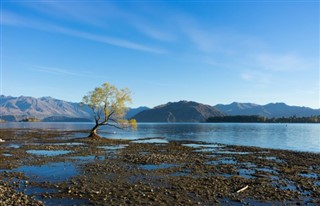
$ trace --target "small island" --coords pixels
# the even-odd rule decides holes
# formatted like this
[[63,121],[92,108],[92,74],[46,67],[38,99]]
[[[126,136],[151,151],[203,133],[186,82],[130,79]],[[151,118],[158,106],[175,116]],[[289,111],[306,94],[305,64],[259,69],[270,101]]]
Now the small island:
[[41,122],[41,120],[37,118],[32,117],[29,117],[25,118],[19,121],[20,122]]

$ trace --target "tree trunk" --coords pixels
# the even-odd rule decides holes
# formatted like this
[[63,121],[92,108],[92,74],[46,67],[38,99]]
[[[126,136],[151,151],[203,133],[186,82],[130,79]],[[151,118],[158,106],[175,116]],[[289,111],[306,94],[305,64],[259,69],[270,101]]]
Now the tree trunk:
[[96,139],[102,138],[97,134],[97,130],[100,125],[98,124],[96,124],[91,130],[89,136],[88,137]]

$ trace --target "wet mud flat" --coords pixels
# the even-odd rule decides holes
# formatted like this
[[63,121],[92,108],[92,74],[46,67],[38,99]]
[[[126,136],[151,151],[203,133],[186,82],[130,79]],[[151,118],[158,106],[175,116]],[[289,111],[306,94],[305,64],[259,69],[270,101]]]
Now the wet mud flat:
[[17,202],[32,205],[292,205],[320,205],[320,154],[269,149],[204,143],[205,142],[169,142],[162,138],[149,138],[131,141],[108,139],[92,140],[85,137],[88,131],[66,131],[19,129],[2,129],[0,135],[5,142],[0,143],[0,205],[7,205]]

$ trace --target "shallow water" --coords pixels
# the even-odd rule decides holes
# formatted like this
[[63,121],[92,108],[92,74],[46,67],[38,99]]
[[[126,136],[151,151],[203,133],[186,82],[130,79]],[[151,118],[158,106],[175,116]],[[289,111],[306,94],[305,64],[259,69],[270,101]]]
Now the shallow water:
[[12,148],[17,149],[21,147],[21,145],[15,144],[8,144],[10,145],[6,146],[8,148]]
[[171,168],[177,166],[176,164],[166,164],[162,163],[164,164],[148,164],[140,165],[139,168],[146,170],[153,170],[162,169],[166,169]]
[[276,157],[268,156],[270,157],[260,157],[258,158],[269,160],[274,161],[278,163],[284,162],[284,161]]
[[27,150],[26,152],[30,154],[38,155],[49,156],[55,156],[62,155],[70,153],[70,151],[68,150]]
[[317,179],[319,175],[315,173],[309,173],[307,174],[303,173],[299,175],[302,177],[310,178],[314,179]]
[[47,143],[47,144],[59,146],[77,146],[86,145],[83,143],[73,142],[70,142],[66,143]]
[[77,171],[75,166],[70,162],[58,162],[54,163],[50,163],[43,165],[21,166],[13,171],[22,172],[28,177],[34,181],[37,182],[49,181],[50,182],[60,182],[65,181],[74,176],[78,174],[78,171]]
[[270,168],[257,168],[258,171],[262,171],[273,174],[277,175],[280,173],[275,170]]
[[168,143],[168,140],[164,139],[155,138],[153,139],[144,139],[131,141],[134,143],[151,143],[164,144]]
[[225,164],[237,164],[237,161],[231,158],[224,157],[226,158],[220,158],[222,159],[207,162],[206,164],[218,165]]
[[[126,139],[135,140],[143,138],[154,138],[163,137],[169,141],[175,141],[186,140],[237,145],[250,146],[255,146],[267,148],[283,149],[292,150],[314,152],[320,152],[320,128],[319,124],[291,124],[237,123],[139,123],[137,131],[125,130],[120,130],[108,127],[101,127],[98,132],[103,136],[116,139]],[[6,123],[0,124],[0,128],[24,128],[47,129],[61,130],[66,131],[91,129],[94,123],[46,123],[42,122],[34,123]],[[78,132],[75,137],[85,137],[89,134]]]
[[252,154],[249,152],[241,152],[227,151],[218,151],[214,153],[219,154],[228,154],[239,155],[243,155]]
[[39,196],[44,193],[52,193],[57,192],[57,189],[44,188],[38,187],[26,187],[21,190],[25,193],[23,194],[30,195],[35,195]]
[[122,149],[130,145],[124,144],[120,144],[118,145],[114,145],[100,146],[96,147],[99,148],[103,149],[107,151],[113,151]]
[[46,205],[90,205],[90,201],[82,199],[78,199],[72,198],[73,199],[67,198],[51,198],[49,199],[41,199],[45,204]]
[[194,144],[188,143],[190,144],[181,144],[184,146],[195,148],[214,148],[223,147],[225,146],[214,144]]
[[104,160],[105,158],[105,156],[100,156],[102,155],[98,156],[90,155],[88,156],[76,156],[70,157],[70,159],[74,159],[75,160],[87,162],[90,161],[100,160]]
[[252,175],[255,174],[255,170],[253,169],[238,169],[238,175],[242,177],[250,179],[251,178],[256,178]]

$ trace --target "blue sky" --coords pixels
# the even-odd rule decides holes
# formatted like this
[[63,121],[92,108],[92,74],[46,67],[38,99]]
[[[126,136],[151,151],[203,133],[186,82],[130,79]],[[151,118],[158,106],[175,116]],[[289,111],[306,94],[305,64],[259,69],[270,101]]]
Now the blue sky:
[[284,102],[290,105],[306,106],[314,108],[320,108],[319,85],[319,1],[163,1],[17,1],[1,0],[1,94],[16,96],[22,95],[38,97],[47,96],[79,103],[86,93],[105,82],[109,82],[120,88],[127,87],[131,89],[133,101],[132,107],[145,105],[151,107],[171,101],[190,100],[212,105],[220,103],[228,104],[234,101],[264,104],[272,102]]

